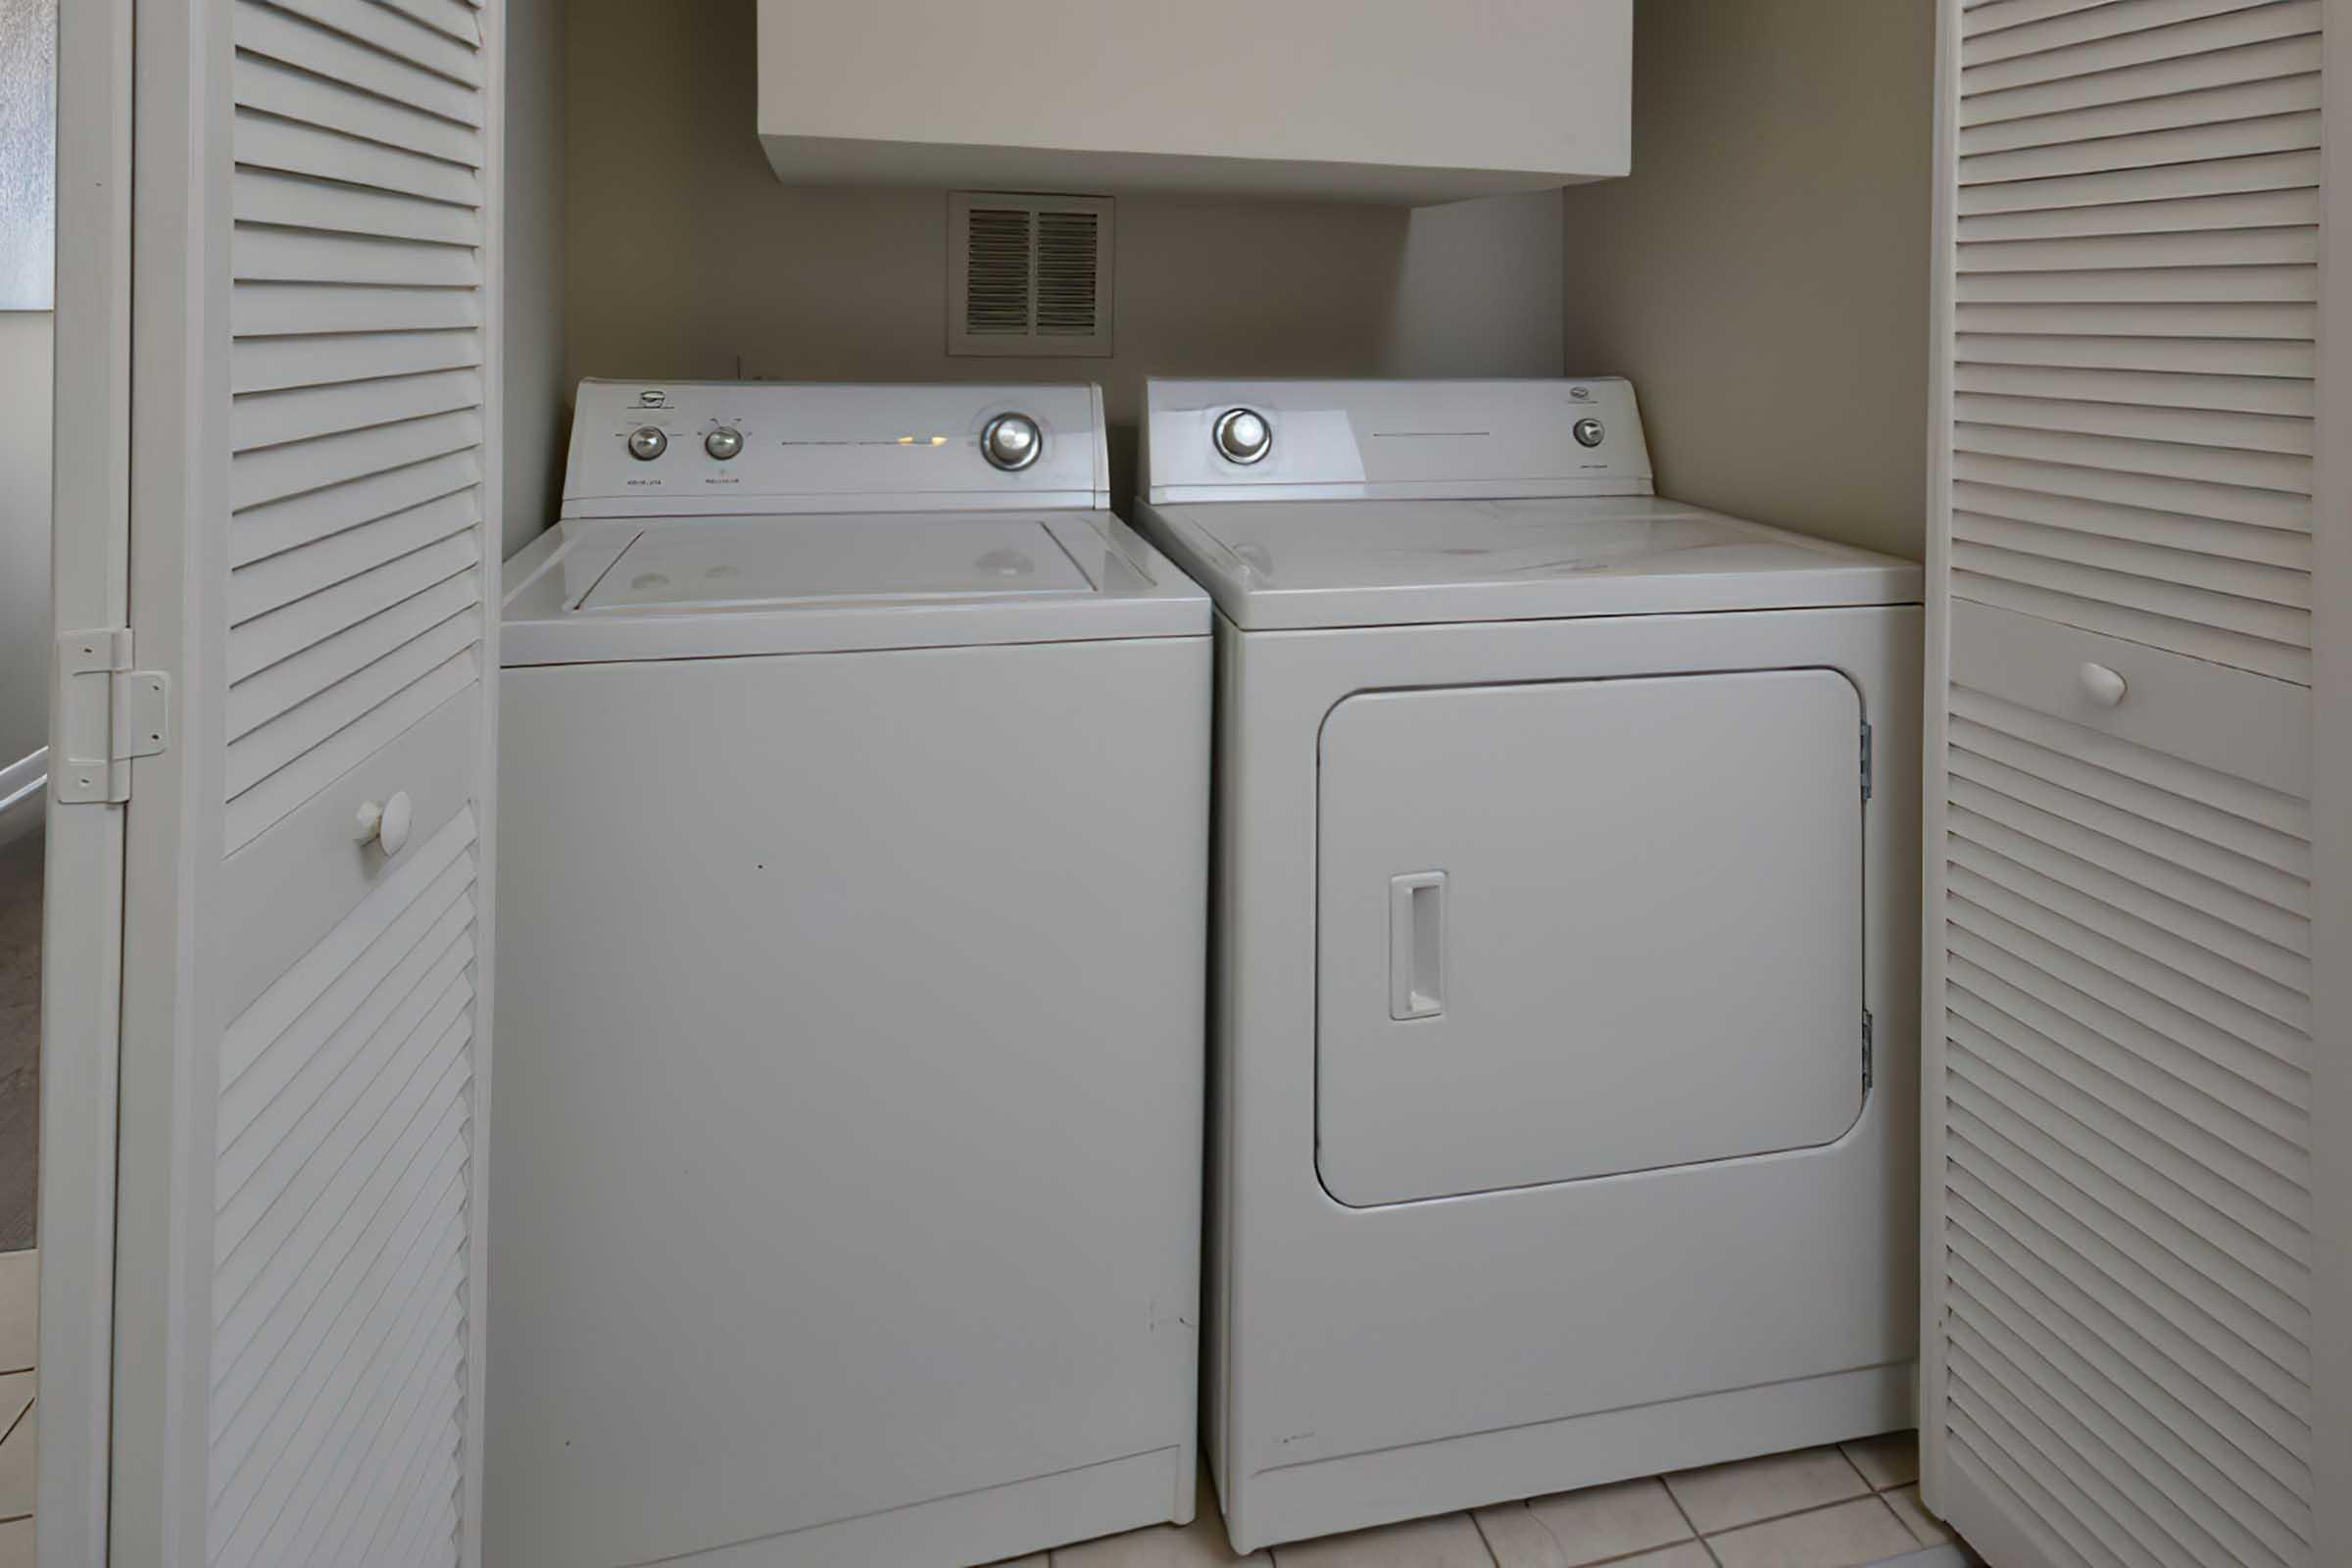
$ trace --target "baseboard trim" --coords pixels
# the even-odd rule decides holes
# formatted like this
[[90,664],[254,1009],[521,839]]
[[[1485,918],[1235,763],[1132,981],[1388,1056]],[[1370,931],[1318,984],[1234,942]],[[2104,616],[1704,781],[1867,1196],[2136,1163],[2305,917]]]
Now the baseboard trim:
[[0,847],[11,843],[43,823],[46,809],[47,751],[45,747],[0,769]]

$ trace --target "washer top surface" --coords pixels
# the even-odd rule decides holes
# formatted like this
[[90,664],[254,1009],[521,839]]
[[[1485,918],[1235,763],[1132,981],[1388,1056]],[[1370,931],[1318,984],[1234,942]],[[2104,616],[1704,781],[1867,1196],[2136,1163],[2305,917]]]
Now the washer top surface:
[[590,381],[578,387],[563,520],[505,564],[501,663],[523,665],[1206,635],[1211,623],[1208,596],[1109,511],[1100,389],[1043,384],[913,386]]
[[1212,594],[1224,615],[1246,630],[1890,604],[1918,601],[1922,574],[1915,564],[1788,532],[1660,498],[1630,496],[1486,500],[1249,501],[1164,505],[1153,509],[1156,536]]
[[1209,598],[1112,514],[1074,512],[1054,514],[867,514],[565,521],[508,563],[500,659],[507,665],[564,663],[1207,634]]
[[1042,519],[986,514],[966,516],[888,515],[726,518],[647,530],[623,550],[575,608],[580,612],[714,609],[888,600],[916,601],[981,596],[1092,594],[1095,587]]

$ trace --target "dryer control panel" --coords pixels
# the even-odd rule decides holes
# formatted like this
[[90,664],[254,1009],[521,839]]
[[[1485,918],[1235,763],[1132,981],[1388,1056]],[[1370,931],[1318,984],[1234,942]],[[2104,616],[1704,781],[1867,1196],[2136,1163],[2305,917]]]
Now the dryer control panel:
[[895,385],[587,380],[578,387],[564,491],[564,516],[598,517],[916,510],[1103,508],[1108,505],[1108,472],[1101,391],[1091,385]]
[[1154,503],[1268,499],[1484,498],[1651,495],[1652,472],[1632,385],[1618,376],[1556,380],[1152,380],[1149,386],[1144,458],[1146,497]]

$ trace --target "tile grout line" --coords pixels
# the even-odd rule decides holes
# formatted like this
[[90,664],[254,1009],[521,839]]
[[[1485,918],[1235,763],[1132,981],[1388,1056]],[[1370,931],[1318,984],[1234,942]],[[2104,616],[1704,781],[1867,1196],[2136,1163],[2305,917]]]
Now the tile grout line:
[[1675,1493],[1665,1474],[1661,1473],[1656,1479],[1688,1528],[1691,1531],[1691,1539],[1697,1542],[1710,1562],[1717,1568],[1722,1568],[1722,1560],[1707,1538],[1699,1532],[1688,1509]]
[[1487,1537],[1473,1510],[1458,1510],[1458,1515],[1471,1524],[1474,1538],[1478,1540],[1493,1568],[1504,1568],[1493,1544]]
[[[1827,1445],[1847,1467],[1853,1478],[1864,1486],[1863,1494],[1819,1503],[1786,1513],[1767,1515],[1717,1531],[1714,1536],[1700,1535],[1699,1540],[1718,1568],[1722,1568],[1722,1558],[1713,1545],[1714,1538],[1835,1508],[1867,1499],[1880,1501],[1883,1508],[1909,1537],[1912,1533],[1851,1458],[1840,1442]],[[1688,1523],[1693,1523],[1669,1485],[1667,1491]],[[1660,1476],[1661,1485],[1666,1479]]]

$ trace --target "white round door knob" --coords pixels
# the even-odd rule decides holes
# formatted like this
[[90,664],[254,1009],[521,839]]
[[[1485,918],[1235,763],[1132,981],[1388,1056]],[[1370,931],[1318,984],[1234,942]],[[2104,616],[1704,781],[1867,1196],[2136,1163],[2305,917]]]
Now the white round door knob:
[[397,857],[408,841],[413,823],[413,805],[406,791],[398,791],[385,802],[366,802],[359,808],[356,819],[357,839],[364,844],[372,841],[378,843],[387,858]]
[[2116,708],[2125,698],[2129,689],[2127,680],[2120,673],[2105,665],[2093,662],[2086,662],[2081,666],[2080,675],[2084,690],[2094,703],[2104,708]]

